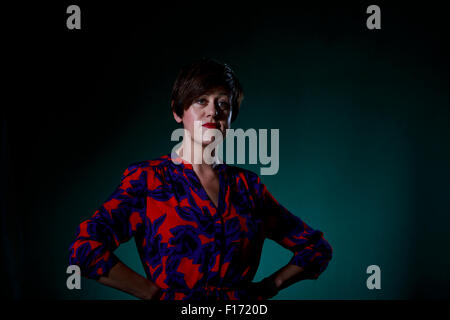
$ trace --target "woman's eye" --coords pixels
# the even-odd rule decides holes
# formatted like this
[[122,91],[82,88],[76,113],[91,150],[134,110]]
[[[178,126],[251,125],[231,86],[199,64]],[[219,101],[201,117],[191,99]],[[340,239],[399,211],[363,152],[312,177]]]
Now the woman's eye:
[[200,100],[199,98],[196,102],[200,104],[205,104],[206,103],[206,99],[202,98]]
[[221,101],[223,102],[219,102],[219,108],[220,106],[223,110],[224,109],[229,107],[229,103],[225,101]]

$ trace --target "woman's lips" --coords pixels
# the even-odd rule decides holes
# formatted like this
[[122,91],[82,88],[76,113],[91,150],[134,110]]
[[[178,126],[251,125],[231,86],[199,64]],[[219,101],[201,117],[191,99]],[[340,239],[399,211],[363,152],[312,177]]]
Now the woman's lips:
[[217,123],[206,123],[201,126],[212,129],[217,129],[219,128],[219,124]]

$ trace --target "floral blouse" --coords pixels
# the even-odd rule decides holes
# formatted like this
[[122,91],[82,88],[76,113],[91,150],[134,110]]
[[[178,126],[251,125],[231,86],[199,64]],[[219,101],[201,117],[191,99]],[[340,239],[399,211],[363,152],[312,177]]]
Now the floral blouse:
[[123,174],[119,185],[109,198],[95,212],[92,217],[79,225],[75,239],[71,245],[69,263],[80,267],[83,276],[94,279],[106,274],[119,261],[113,252],[118,246],[134,237],[147,278],[162,289],[161,300],[207,299],[220,300],[247,299],[246,287],[253,279],[258,267],[265,238],[272,239],[294,254],[288,263],[304,268],[305,279],[316,279],[325,270],[332,255],[332,248],[323,237],[323,233],[312,228],[277,202],[256,174],[248,170],[225,164],[217,164],[214,169],[218,171],[220,191],[217,207],[210,199],[190,163],[169,154],[156,159],[131,164]]

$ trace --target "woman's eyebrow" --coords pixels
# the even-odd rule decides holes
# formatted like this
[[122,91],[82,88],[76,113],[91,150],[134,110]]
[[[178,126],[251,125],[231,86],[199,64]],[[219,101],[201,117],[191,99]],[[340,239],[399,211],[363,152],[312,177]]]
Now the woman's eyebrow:
[[229,96],[229,94],[225,92],[220,92],[217,94],[210,94],[206,93],[202,95],[199,96],[199,98],[211,96],[209,95],[212,95],[217,98],[220,97],[222,97],[223,96],[228,98]]

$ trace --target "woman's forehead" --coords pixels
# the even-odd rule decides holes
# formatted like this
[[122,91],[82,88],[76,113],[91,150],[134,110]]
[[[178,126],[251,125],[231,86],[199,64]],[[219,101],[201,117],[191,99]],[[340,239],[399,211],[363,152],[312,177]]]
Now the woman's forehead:
[[216,95],[218,96],[223,95],[228,97],[230,93],[231,92],[227,89],[222,87],[218,87],[210,89],[206,91],[201,95]]

